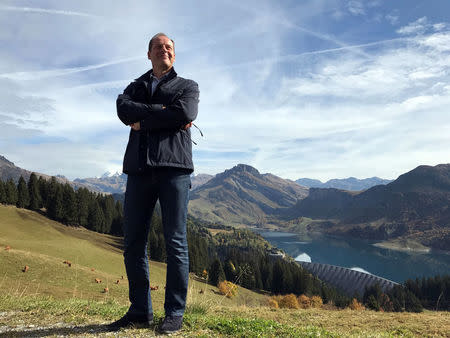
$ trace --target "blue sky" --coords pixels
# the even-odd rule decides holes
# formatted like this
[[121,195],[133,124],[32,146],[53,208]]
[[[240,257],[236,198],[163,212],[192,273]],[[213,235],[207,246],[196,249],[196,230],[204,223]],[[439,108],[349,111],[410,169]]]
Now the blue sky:
[[239,163],[244,163],[285,178],[309,177],[323,180],[353,176],[360,178],[375,176],[393,178],[422,164],[434,165],[450,161],[450,2],[446,0],[402,0],[218,1],[67,1],[19,1],[0,1],[0,154],[24,168],[50,174],[61,174],[71,178],[100,176],[106,171],[119,172],[130,129],[117,119],[114,100],[130,81],[152,67],[146,57],[147,40],[157,32],[163,31],[175,40],[176,57],[175,68],[180,75],[198,81],[201,93],[197,124],[205,134],[203,138],[193,128],[195,173],[218,173]]

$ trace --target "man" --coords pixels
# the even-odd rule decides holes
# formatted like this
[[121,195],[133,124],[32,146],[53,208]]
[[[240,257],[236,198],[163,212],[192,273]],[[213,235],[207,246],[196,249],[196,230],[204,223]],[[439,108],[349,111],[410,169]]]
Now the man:
[[129,139],[124,158],[123,170],[128,176],[124,207],[124,260],[129,283],[129,297],[131,305],[126,315],[108,326],[113,330],[129,326],[147,326],[153,323],[153,312],[149,287],[149,276],[147,252],[147,244],[150,223],[156,201],[160,202],[167,254],[167,266],[165,300],[165,318],[159,329],[164,333],[171,333],[181,329],[186,300],[189,272],[189,266],[186,230],[187,207],[191,183],[190,176],[193,170],[192,153],[192,144],[189,129],[198,112],[199,89],[196,82],[179,77],[172,66],[175,60],[174,42],[162,33],[158,33],[149,41],[148,56],[153,68],[132,82],[117,99],[117,115],[124,124],[131,127]]

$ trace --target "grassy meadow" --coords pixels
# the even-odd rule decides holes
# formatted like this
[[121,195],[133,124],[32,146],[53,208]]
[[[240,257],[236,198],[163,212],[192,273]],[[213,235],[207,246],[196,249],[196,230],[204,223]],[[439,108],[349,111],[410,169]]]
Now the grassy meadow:
[[[10,206],[0,206],[0,337],[29,336],[59,336],[64,335],[87,336],[107,336],[112,334],[103,331],[103,324],[118,318],[125,313],[128,307],[128,288],[124,266],[120,239],[79,228],[68,227],[50,220],[35,212]],[[255,337],[259,336],[304,337],[328,336],[333,337],[349,336],[376,337],[450,336],[450,313],[426,311],[420,314],[402,313],[387,313],[367,311],[338,310],[328,306],[320,309],[274,309],[266,306],[267,296],[240,288],[236,297],[230,299],[220,295],[217,289],[192,275],[188,295],[188,304],[183,331],[176,335],[201,337],[222,336]],[[163,317],[163,303],[165,279],[165,264],[150,261],[150,277],[152,286],[159,286],[158,290],[151,292],[157,322]],[[155,336],[155,329],[123,329],[116,336]],[[25,265],[29,267],[28,272],[21,272]],[[96,283],[94,279],[101,279],[102,283]],[[70,266],[63,261],[71,261]]]

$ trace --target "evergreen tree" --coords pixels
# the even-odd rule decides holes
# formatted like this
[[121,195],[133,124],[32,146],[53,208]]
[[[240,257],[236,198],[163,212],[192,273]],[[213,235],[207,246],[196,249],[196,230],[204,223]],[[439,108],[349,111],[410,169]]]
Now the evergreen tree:
[[89,227],[88,226],[89,206],[91,198],[91,193],[85,188],[79,188],[76,192],[77,211],[77,215],[78,219],[77,221],[78,225],[85,227]]
[[226,279],[226,280],[236,283],[237,273],[236,267],[230,259],[229,259],[225,262],[224,267],[224,271]]
[[271,291],[276,294],[289,293],[285,291],[284,292],[283,283],[283,277],[284,271],[283,266],[281,262],[282,261],[278,259],[273,266],[272,272],[272,276]]
[[13,180],[11,178],[6,182],[5,191],[6,189],[7,204],[14,205],[16,205],[18,198],[18,193],[17,188]]
[[64,216],[63,205],[63,186],[60,184],[52,177],[52,180],[50,184],[48,196],[47,201],[47,213],[48,217],[57,221],[62,221]]
[[62,186],[62,222],[68,225],[73,225],[77,224],[78,215],[77,212],[78,212],[75,193],[72,187],[67,183]]
[[6,204],[7,202],[7,198],[5,184],[4,182],[0,180],[0,203],[2,204]]
[[123,236],[123,209],[122,205],[120,201],[116,201],[115,207],[115,211],[113,220],[111,226],[110,234],[117,236]]
[[101,205],[104,217],[104,221],[102,231],[104,233],[110,233],[112,223],[114,218],[115,212],[115,204],[112,195],[108,195],[104,196],[99,195],[99,204]]
[[220,282],[225,280],[225,274],[223,270],[222,265],[219,259],[217,258],[216,258],[211,265],[210,270],[209,268],[208,280],[211,284],[217,286]]
[[32,210],[37,210],[41,207],[42,203],[42,199],[40,195],[40,192],[38,179],[35,173],[31,173],[28,183],[28,191],[30,200],[29,207]]
[[92,199],[90,205],[89,205],[88,226],[89,230],[90,229],[101,233],[104,226],[105,219],[104,218],[103,212],[100,206],[99,205],[97,198],[93,198],[95,199]]
[[41,176],[40,176],[38,180],[39,192],[39,194],[41,198],[39,208],[47,208],[47,206],[48,192],[50,183],[45,179]]
[[22,175],[19,179],[17,188],[18,194],[17,202],[16,203],[17,207],[22,208],[27,208],[29,205],[30,200],[27,185]]

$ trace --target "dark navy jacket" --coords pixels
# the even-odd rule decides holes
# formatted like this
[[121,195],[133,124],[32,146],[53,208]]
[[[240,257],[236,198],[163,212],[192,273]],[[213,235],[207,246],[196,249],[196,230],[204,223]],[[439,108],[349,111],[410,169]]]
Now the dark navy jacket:
[[[141,131],[131,130],[123,164],[123,172],[132,175],[144,173],[147,167],[175,167],[193,170],[192,153],[192,146],[190,129],[182,131],[181,127],[194,120],[198,114],[199,91],[197,82],[179,77],[173,68],[167,76],[160,81],[153,95],[151,95],[150,71],[144,74],[131,83],[117,99],[117,113],[120,120],[126,125],[140,121]],[[149,162],[147,165],[147,150],[148,149]]]

